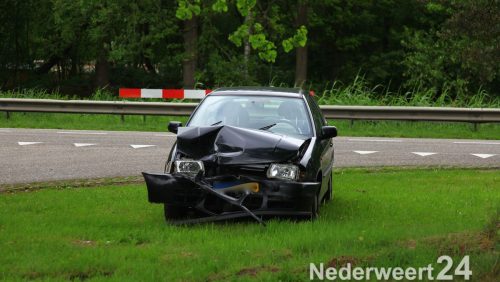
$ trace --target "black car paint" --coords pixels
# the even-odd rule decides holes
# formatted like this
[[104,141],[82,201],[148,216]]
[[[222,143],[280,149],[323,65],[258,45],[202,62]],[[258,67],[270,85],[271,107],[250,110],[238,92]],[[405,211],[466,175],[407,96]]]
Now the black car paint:
[[[313,137],[303,140],[261,131],[228,126],[194,127],[189,127],[189,119],[185,128],[180,127],[177,141],[170,151],[168,161],[171,165],[181,154],[190,158],[211,162],[218,165],[239,165],[247,168],[253,164],[257,167],[266,169],[270,163],[279,162],[292,162],[298,165],[302,173],[299,181],[293,184],[308,183],[322,184],[315,191],[319,199],[323,198],[328,191],[328,183],[333,164],[334,151],[331,138],[324,138],[322,130],[326,123],[319,107],[312,97],[300,93],[275,91],[274,89],[260,88],[243,90],[223,89],[214,91],[211,95],[257,95],[294,97],[305,101],[310,116],[310,120],[313,125]],[[259,176],[256,180],[260,182],[268,182],[273,184],[292,182],[274,179],[270,180]],[[149,191],[152,178],[162,179],[159,175],[145,173],[145,177]],[[166,168],[165,174],[171,173],[170,181],[184,177],[179,175],[174,176],[172,166]],[[155,199],[150,198],[150,202],[166,202],[165,195]],[[307,209],[297,211],[297,214],[304,213]],[[259,211],[266,211],[267,207],[265,207]],[[195,115],[198,106],[191,116]],[[196,179],[189,179],[195,183]],[[276,150],[276,154],[271,153]],[[186,183],[184,179],[181,183]]]
[[[192,207],[207,215],[214,220],[222,219],[228,216],[233,217],[250,216],[265,225],[262,219],[258,218],[255,214],[284,215],[310,215],[310,203],[319,190],[320,183],[310,182],[281,181],[273,179],[264,179],[260,177],[242,175],[237,178],[233,175],[220,175],[213,177],[204,177],[200,175],[193,177],[177,173],[167,174],[155,174],[143,173],[148,187],[148,200],[153,203],[162,203],[174,206],[187,206]],[[238,197],[225,194],[213,188],[210,183],[217,180],[232,180],[236,179],[253,182],[258,182],[261,188],[256,193],[243,193]],[[207,202],[215,203],[220,207],[228,203],[233,206],[233,209],[227,207],[219,210],[213,204],[207,206]],[[176,223],[189,223],[184,220]]]
[[177,152],[190,158],[220,165],[234,165],[257,164],[276,162],[285,162],[297,157],[301,147],[305,142],[305,140],[275,134],[267,132],[223,125],[218,126],[200,127],[182,127],[178,129],[177,142]]
[[333,167],[334,157],[334,152],[333,143],[331,138],[322,138],[323,132],[322,127],[328,125],[316,101],[310,96],[304,94],[304,97],[308,103],[316,133],[315,146],[313,147],[317,150],[313,150],[311,162],[315,163],[319,159],[319,164],[313,164],[310,169],[312,172],[317,171],[315,175],[317,180],[321,179],[322,186],[320,192],[320,199],[324,197],[328,190],[328,178],[331,177],[330,173]]

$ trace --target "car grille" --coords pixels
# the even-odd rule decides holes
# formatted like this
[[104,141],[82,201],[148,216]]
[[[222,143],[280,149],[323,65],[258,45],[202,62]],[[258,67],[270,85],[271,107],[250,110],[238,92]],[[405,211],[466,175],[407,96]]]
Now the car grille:
[[222,166],[205,164],[206,176],[208,177],[224,175],[240,176],[241,175],[259,177],[265,178],[268,165],[248,165],[240,166],[242,165],[234,166]]

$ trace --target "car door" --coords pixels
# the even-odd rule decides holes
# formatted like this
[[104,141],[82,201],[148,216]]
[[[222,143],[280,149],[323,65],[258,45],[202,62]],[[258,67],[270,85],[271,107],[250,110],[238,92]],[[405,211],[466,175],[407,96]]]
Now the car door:
[[326,126],[326,121],[317,103],[313,98],[308,96],[307,100],[310,106],[314,121],[314,125],[316,130],[316,135],[317,139],[316,143],[318,147],[319,154],[319,161],[322,173],[322,186],[320,195],[322,196],[327,190],[328,180],[326,177],[329,177],[332,166],[333,156],[333,146],[332,139],[320,139],[322,131],[322,126]]

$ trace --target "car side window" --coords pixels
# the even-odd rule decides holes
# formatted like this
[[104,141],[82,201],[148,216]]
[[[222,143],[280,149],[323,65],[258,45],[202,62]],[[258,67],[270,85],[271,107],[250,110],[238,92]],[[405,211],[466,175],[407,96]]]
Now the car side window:
[[318,122],[320,126],[322,126],[326,125],[326,122],[322,114],[321,110],[318,105],[314,98],[307,96],[308,101],[311,108],[311,111],[314,119]]

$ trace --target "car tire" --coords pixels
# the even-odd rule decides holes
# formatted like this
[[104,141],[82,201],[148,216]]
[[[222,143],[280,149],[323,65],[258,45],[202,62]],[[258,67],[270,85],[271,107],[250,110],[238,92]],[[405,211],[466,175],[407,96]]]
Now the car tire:
[[325,203],[330,202],[333,198],[333,194],[332,177],[332,171],[329,176],[328,185],[328,189],[323,198],[323,203]]
[[164,204],[164,212],[165,220],[168,222],[184,218],[186,217],[188,211],[187,209],[183,207],[175,206],[167,204]]

